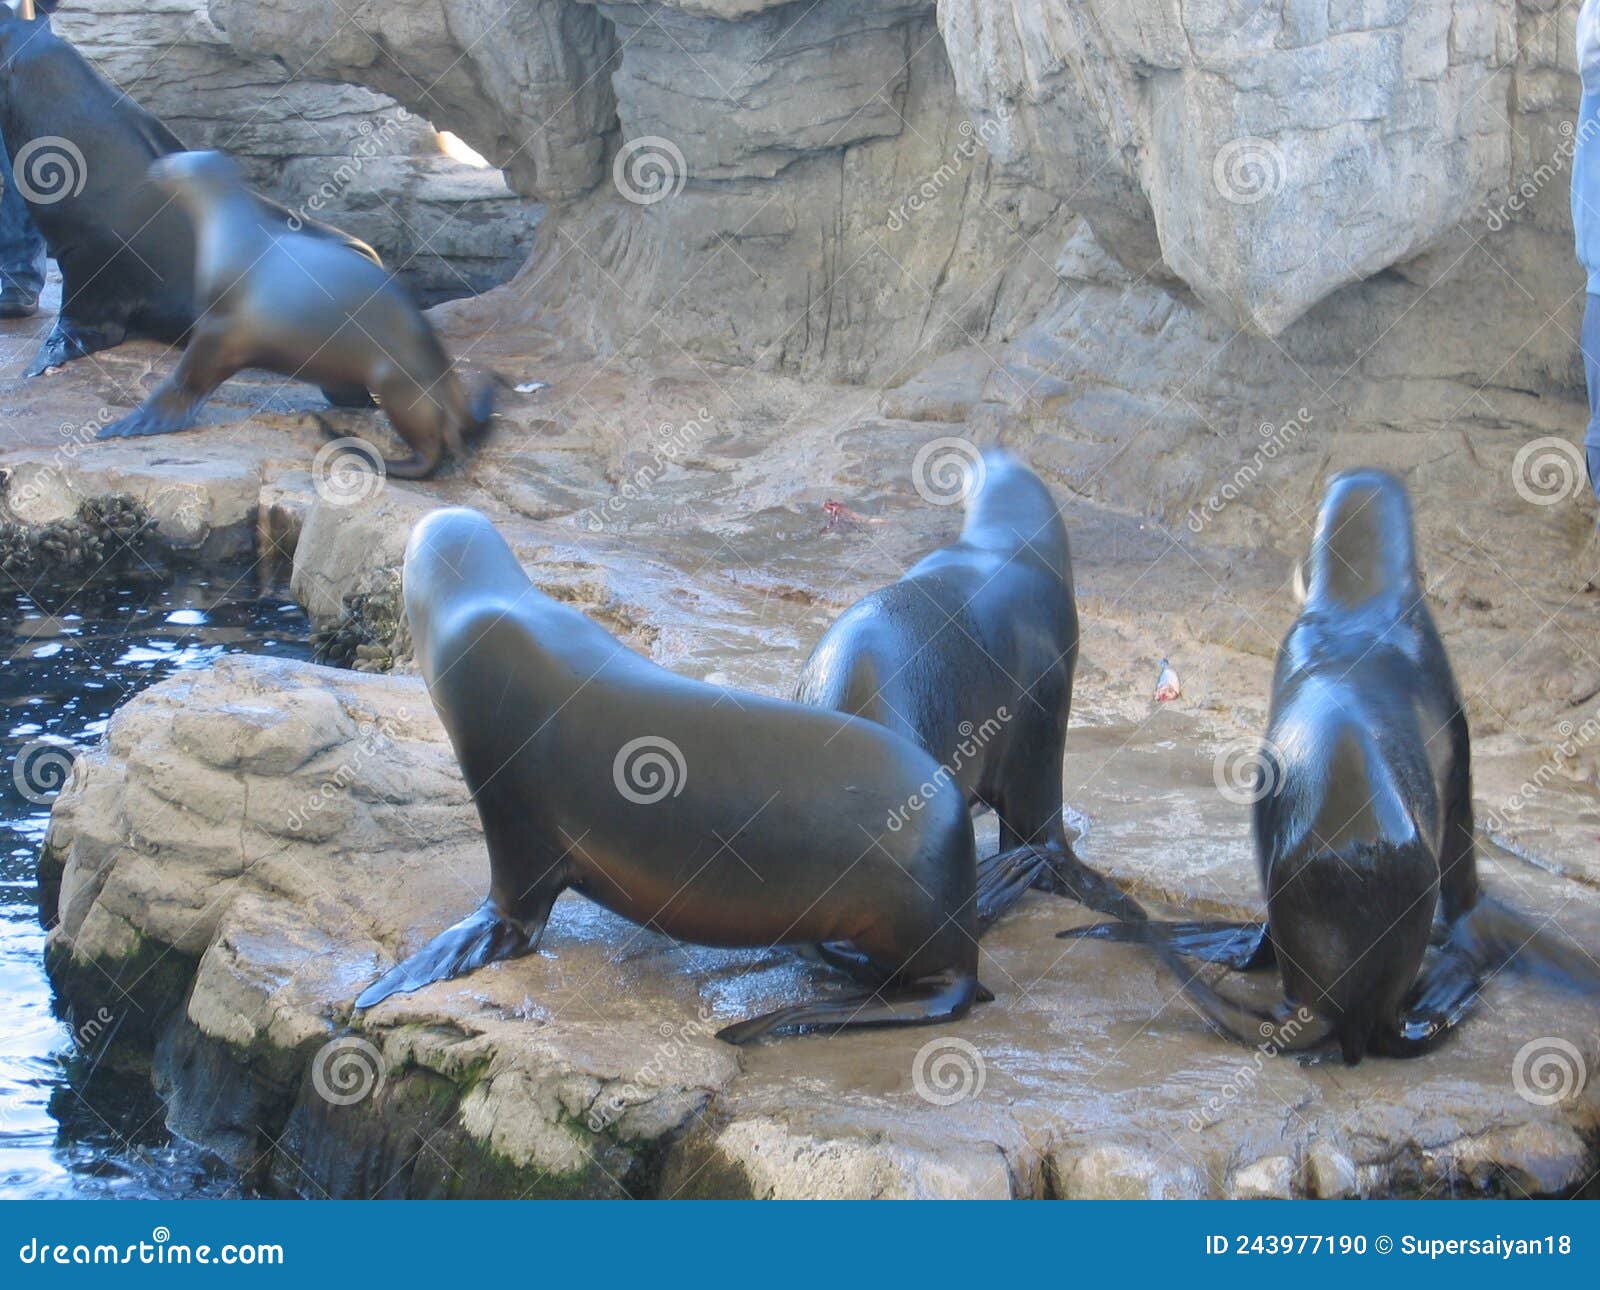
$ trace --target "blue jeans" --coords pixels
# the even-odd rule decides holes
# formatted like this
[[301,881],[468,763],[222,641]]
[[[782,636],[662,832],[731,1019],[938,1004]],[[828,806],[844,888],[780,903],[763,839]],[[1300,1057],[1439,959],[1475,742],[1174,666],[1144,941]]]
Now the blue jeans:
[[1585,439],[1585,449],[1590,485],[1600,497],[1600,295],[1589,293],[1587,297],[1580,338],[1583,355],[1590,413]]
[[0,139],[0,180],[5,185],[0,197],[0,284],[7,288],[17,288],[37,296],[43,287],[46,262],[45,244],[30,216],[25,202],[16,189],[11,165],[4,141]]

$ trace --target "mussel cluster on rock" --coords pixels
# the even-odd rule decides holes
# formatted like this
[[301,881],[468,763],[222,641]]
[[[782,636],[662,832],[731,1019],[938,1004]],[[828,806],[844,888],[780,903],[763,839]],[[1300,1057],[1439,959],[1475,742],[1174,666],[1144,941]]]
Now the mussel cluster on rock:
[[318,628],[312,635],[313,659],[318,662],[364,672],[387,672],[410,655],[410,641],[398,575],[375,591],[353,594],[344,598],[342,616],[338,622]]
[[87,580],[122,563],[125,558],[144,549],[155,535],[155,523],[143,503],[123,493],[89,498],[80,503],[75,517],[32,526],[12,521],[0,522],[0,569],[19,583],[70,577]]

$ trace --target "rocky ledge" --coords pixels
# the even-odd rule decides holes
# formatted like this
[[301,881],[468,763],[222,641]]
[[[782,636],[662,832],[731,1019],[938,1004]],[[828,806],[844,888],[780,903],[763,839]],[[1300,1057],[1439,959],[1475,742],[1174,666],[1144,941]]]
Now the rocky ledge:
[[[987,938],[983,977],[999,998],[951,1028],[786,1039],[736,1051],[711,1037],[722,1023],[843,982],[794,954],[717,952],[671,944],[567,895],[538,954],[350,1016],[360,986],[481,899],[487,865],[475,816],[418,677],[401,671],[389,676],[239,657],[155,687],[121,709],[58,801],[42,865],[61,902],[48,953],[61,1001],[78,1016],[115,1015],[121,1057],[154,1076],[173,1126],[274,1188],[311,1195],[1231,1195],[1556,1194],[1588,1187],[1600,1162],[1600,1022],[1595,1007],[1510,975],[1495,981],[1462,1033],[1423,1061],[1311,1066],[1222,1044],[1178,1000],[1171,981],[1129,947],[1053,939],[1087,914],[1035,894]],[[676,671],[781,694],[831,617],[957,531],[958,515],[915,466],[929,444],[1007,440],[1056,488],[1072,538],[1084,635],[1066,769],[1067,798],[1087,831],[1080,851],[1150,900],[1218,915],[1251,913],[1255,896],[1247,810],[1226,796],[1222,768],[1263,729],[1272,651],[1292,612],[1291,557],[1304,549],[1318,477],[1331,465],[1390,460],[1414,489],[1429,593],[1469,701],[1488,884],[1591,948],[1600,944],[1597,675],[1585,646],[1595,606],[1584,499],[1543,507],[1518,496],[1511,457],[1544,426],[1516,416],[1473,428],[1474,471],[1420,453],[1425,437],[1339,417],[1284,440],[1253,486],[1240,485],[1230,438],[1190,461],[1187,490],[1153,490],[1150,463],[1125,455],[1106,471],[1140,508],[1115,507],[1080,487],[1079,458],[1096,440],[1001,420],[958,357],[888,394],[729,368],[602,361],[553,334],[475,324],[471,305],[444,316],[455,350],[509,378],[496,431],[467,462],[418,487],[330,470],[319,418],[343,433],[380,433],[375,416],[329,412],[311,391],[259,376],[233,380],[208,404],[206,428],[148,443],[94,442],[93,428],[132,404],[171,358],[137,343],[4,392],[12,429],[0,468],[7,519],[34,526],[65,522],[98,495],[135,498],[163,540],[205,556],[250,546],[293,551],[293,590],[322,629],[357,603],[388,605],[409,525],[435,504],[464,501],[494,515],[537,582]],[[1163,655],[1182,674],[1183,697],[1157,706],[1150,694]],[[0,354],[13,372],[36,342],[13,323]],[[1198,528],[1183,519],[1210,491],[1220,513]],[[1568,426],[1581,409],[1541,403],[1536,415]]]
[[[1456,1039],[1423,1061],[1312,1065],[1215,1040],[1154,965],[1130,947],[1053,939],[1089,916],[1072,904],[1034,893],[985,942],[984,978],[999,998],[949,1028],[786,1038],[738,1051],[712,1037],[725,1023],[843,983],[796,953],[717,951],[675,944],[569,894],[559,902],[540,954],[351,1014],[354,995],[385,966],[476,905],[488,871],[477,819],[419,677],[368,675],[281,660],[236,656],[154,687],[118,711],[102,746],[82,757],[56,806],[42,867],[61,887],[48,960],[61,997],[83,1015],[116,1015],[123,1048],[148,1056],[173,1129],[214,1149],[260,1184],[308,1196],[1316,1196],[1570,1193],[1590,1185],[1600,1162],[1600,1026],[1594,1006],[1507,974]],[[1241,917],[1253,908],[1246,810],[1217,791],[1214,767],[1241,736],[1216,703],[1112,700],[1128,687],[1102,669],[1104,637],[1088,650],[1068,765],[1068,796],[1087,831],[1080,851],[1151,899]],[[775,588],[726,590],[721,601],[639,556],[610,568],[603,534],[574,555],[571,525],[500,513],[532,576],[682,669],[767,689],[782,689],[782,668],[756,658],[758,643],[791,662],[795,645],[749,611]],[[1548,787],[1518,819],[1530,836],[1562,839],[1526,860],[1486,839],[1488,883],[1586,945],[1600,944],[1600,868],[1579,834],[1595,832],[1592,800]],[[299,534],[295,584],[308,605],[333,605],[364,571],[390,563],[431,495],[393,486],[356,506],[314,501]],[[1265,691],[1268,660],[1234,654],[1235,683]],[[1514,764],[1489,755],[1479,778],[1501,792]]]
[[[172,1126],[284,1190],[315,1196],[1314,1196],[1483,1193],[1545,1195],[1583,1187],[1600,1163],[1600,1102],[1578,1075],[1597,1061],[1595,1009],[1512,977],[1500,979],[1458,1039],[1424,1061],[1310,1065],[1217,1042],[1147,960],[1125,947],[1055,940],[1052,932],[1086,918],[1076,907],[1036,893],[987,940],[983,973],[999,998],[950,1028],[784,1039],[739,1051],[711,1037],[720,1024],[841,983],[795,954],[716,951],[678,945],[569,894],[560,901],[541,953],[351,1015],[351,999],[382,967],[476,904],[486,887],[486,862],[475,816],[419,678],[367,676],[279,660],[237,657],[155,687],[117,713],[104,746],[81,760],[56,807],[46,864],[64,870],[50,968],[73,1007],[118,1016],[123,1036],[152,1051]],[[1197,905],[1244,914],[1244,814],[1209,790],[1211,747],[1194,721],[1166,713],[1158,723],[1086,731],[1076,761],[1120,746],[1113,773],[1080,786],[1074,798],[1091,823],[1084,854],[1151,891],[1178,885]],[[1593,892],[1502,855],[1490,880],[1592,942],[1600,921]]]

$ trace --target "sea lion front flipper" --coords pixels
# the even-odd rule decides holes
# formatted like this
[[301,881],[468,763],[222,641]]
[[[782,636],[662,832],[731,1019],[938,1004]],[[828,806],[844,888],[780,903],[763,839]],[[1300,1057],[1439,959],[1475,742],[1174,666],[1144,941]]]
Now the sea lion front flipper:
[[1380,1027],[1369,1039],[1369,1050],[1382,1056],[1399,1057],[1418,1056],[1432,1049],[1469,1014],[1481,993],[1483,977],[1471,953],[1456,946],[1450,946],[1430,960],[1424,967],[1397,1021],[1391,1026]]
[[121,344],[127,334],[126,325],[106,320],[95,324],[76,322],[60,314],[24,376],[34,377],[68,362]]
[[866,954],[845,941],[818,943],[815,948],[820,958],[830,966],[843,970],[859,980],[877,986],[890,979],[893,974],[877,967]]
[[472,914],[433,938],[424,948],[388,971],[355,1000],[356,1009],[368,1009],[391,995],[410,992],[437,981],[456,978],[488,964],[517,958],[535,951],[547,921],[542,917],[535,922],[519,923],[502,917],[491,899]]
[[197,325],[174,371],[158,385],[138,408],[102,429],[96,437],[101,439],[157,435],[184,430],[193,425],[202,404],[216,388],[243,366],[229,357],[226,323],[207,321]]
[[146,400],[131,412],[101,429],[95,437],[103,439],[150,436],[181,431],[194,425],[203,397],[197,400],[179,387],[169,378],[157,386]]
[[1160,934],[1174,951],[1187,957],[1225,965],[1234,971],[1245,972],[1275,964],[1275,953],[1266,924],[1245,924],[1208,921],[1176,922],[1153,921],[1145,928],[1122,922],[1100,923],[1066,930],[1057,934],[1058,939],[1090,938],[1123,942],[1146,942],[1151,934]]
[[740,1045],[782,1029],[812,1026],[840,1029],[855,1026],[893,1026],[934,1024],[963,1017],[978,995],[979,987],[975,975],[960,975],[951,980],[914,983],[885,989],[873,993],[844,996],[834,1000],[794,1005],[721,1029],[716,1037],[732,1044]]

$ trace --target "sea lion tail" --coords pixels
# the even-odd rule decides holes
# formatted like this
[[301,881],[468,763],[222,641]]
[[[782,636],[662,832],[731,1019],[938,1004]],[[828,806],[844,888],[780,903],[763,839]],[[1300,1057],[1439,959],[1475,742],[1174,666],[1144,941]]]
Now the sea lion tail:
[[433,938],[424,948],[384,974],[355,1000],[355,1009],[367,1009],[396,993],[409,993],[431,983],[459,977],[490,963],[513,959],[530,953],[536,948],[545,924],[542,918],[534,925],[520,924],[501,915],[490,900],[469,916]]

